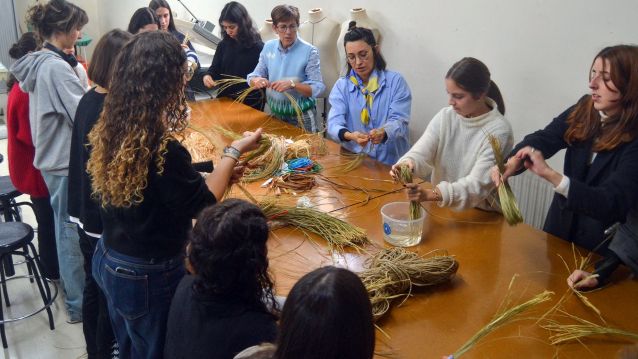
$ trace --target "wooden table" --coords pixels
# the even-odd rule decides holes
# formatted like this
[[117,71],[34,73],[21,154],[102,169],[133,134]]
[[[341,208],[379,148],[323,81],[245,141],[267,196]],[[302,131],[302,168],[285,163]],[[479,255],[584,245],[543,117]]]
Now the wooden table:
[[[512,277],[519,275],[512,288],[514,303],[518,304],[545,290],[556,292],[552,301],[543,304],[527,315],[530,319],[510,323],[494,332],[465,354],[464,358],[612,358],[618,350],[631,342],[618,339],[589,338],[582,341],[587,346],[576,343],[551,346],[548,341],[549,333],[535,324],[535,320],[554,305],[567,290],[566,279],[569,272],[562,259],[571,269],[575,268],[573,250],[571,244],[524,224],[510,227],[500,215],[474,209],[457,212],[428,203],[428,214],[424,222],[422,242],[411,249],[421,254],[436,250],[445,250],[456,257],[460,264],[457,275],[451,283],[425,290],[418,290],[401,306],[394,306],[378,324],[389,337],[377,330],[377,348],[378,358],[390,354],[397,358],[437,358],[455,351],[490,320],[507,294]],[[308,239],[295,230],[285,228],[274,231],[269,242],[269,257],[279,295],[286,295],[294,283],[305,273],[324,265],[338,265],[359,271],[368,255],[349,250],[342,254],[330,253],[323,239],[314,237]],[[627,279],[629,272],[624,267],[615,273],[616,284],[586,295],[602,313],[608,326],[638,333],[638,283]],[[366,248],[370,253],[385,247],[379,208],[389,202],[407,200],[399,187],[381,182],[384,192],[361,200],[349,199],[331,209],[333,214],[366,229],[372,244]],[[266,128],[276,123],[259,112],[226,102],[209,101],[193,104],[193,122],[199,121],[213,113],[219,114],[215,121],[240,129],[253,129],[261,124]],[[378,179],[387,178],[388,167],[371,161],[348,175],[353,182],[362,174]],[[570,295],[562,307],[569,313],[596,323],[601,321],[576,298]],[[572,323],[569,319],[552,317],[566,324]],[[370,186],[370,181],[360,180],[360,186]],[[292,129],[284,128],[282,133],[291,133]],[[330,143],[331,152],[338,145]],[[352,195],[345,190],[343,196]],[[248,113],[253,122],[247,121]]]

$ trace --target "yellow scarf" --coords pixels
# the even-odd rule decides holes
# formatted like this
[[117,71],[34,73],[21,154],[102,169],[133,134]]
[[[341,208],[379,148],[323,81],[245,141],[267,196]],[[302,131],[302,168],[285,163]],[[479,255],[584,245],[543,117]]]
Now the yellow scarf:
[[365,125],[369,124],[372,105],[373,104],[374,94],[379,88],[378,81],[376,74],[370,77],[366,86],[363,86],[363,82],[357,74],[352,70],[350,76],[350,81],[360,90],[363,95],[365,99],[365,105],[361,112],[360,116],[361,122]]

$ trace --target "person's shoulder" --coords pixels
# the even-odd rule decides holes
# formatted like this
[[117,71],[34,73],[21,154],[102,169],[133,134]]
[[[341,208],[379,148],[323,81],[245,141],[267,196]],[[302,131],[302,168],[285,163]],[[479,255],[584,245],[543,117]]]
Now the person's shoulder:
[[272,49],[277,47],[279,42],[279,39],[271,39],[273,40],[269,40],[263,45],[263,49]]

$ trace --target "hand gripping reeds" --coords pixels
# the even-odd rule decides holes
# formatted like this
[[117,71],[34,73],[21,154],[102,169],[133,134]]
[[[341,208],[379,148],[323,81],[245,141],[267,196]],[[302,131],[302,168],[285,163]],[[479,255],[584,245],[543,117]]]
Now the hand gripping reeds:
[[[509,225],[515,225],[524,221],[517,203],[513,192],[507,181],[501,181],[501,183],[498,187],[498,194],[502,212]],[[488,134],[487,136],[493,151],[495,158],[496,164],[501,175],[505,172],[505,166],[504,159],[499,140],[493,134]]]

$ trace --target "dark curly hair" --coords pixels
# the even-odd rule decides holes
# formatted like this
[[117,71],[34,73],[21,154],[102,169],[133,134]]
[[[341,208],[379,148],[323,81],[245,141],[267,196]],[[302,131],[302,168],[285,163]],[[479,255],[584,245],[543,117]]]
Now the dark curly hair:
[[273,292],[273,282],[268,272],[267,241],[269,232],[266,219],[262,211],[256,206],[241,199],[229,199],[207,208],[201,212],[192,231],[188,255],[188,259],[196,274],[194,289],[199,293],[232,298],[270,313],[276,316],[278,309]]
[[336,359],[340,358],[359,359],[373,359],[375,343],[375,336],[371,305],[368,294],[360,278],[348,269],[326,266],[315,270],[303,276],[292,288],[285,302],[280,321],[280,334],[277,341],[277,349],[272,359]]
[[254,46],[257,43],[261,42],[261,37],[258,31],[255,27],[252,19],[243,5],[235,1],[231,1],[224,6],[218,21],[222,38],[226,39],[227,35],[223,28],[222,21],[226,21],[230,23],[237,24],[238,28],[238,43],[247,48]]
[[40,3],[28,9],[27,20],[34,28],[43,40],[50,38],[55,32],[68,33],[75,29],[79,29],[88,23],[88,16],[84,10],[77,6],[65,0],[52,0],[47,3]]
[[87,168],[92,180],[93,191],[103,206],[127,207],[143,202],[143,192],[147,185],[151,161],[154,161],[156,172],[162,174],[164,166],[164,156],[168,141],[187,127],[187,107],[184,96],[186,57],[179,43],[171,33],[157,31],[137,34],[122,49],[115,63],[109,87],[109,95],[105,98],[104,108],[98,121],[89,134],[89,141],[92,148]]
[[[39,38],[35,33],[31,32],[25,32],[15,44],[13,44],[9,50],[10,57],[16,60],[21,58],[29,53],[29,52],[36,51],[40,46]],[[11,73],[7,82],[7,91],[11,90],[14,84],[18,82],[14,75]]]

